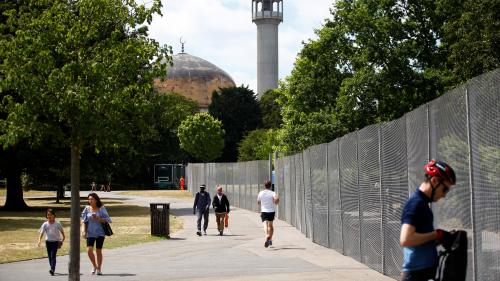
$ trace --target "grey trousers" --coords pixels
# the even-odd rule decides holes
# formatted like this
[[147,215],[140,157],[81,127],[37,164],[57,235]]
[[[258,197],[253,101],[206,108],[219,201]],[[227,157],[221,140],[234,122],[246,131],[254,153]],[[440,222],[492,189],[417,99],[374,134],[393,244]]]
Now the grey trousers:
[[203,224],[203,229],[205,232],[208,226],[209,216],[209,210],[202,211],[198,210],[197,213],[197,227],[198,231],[201,231],[201,224],[202,216],[204,221]]

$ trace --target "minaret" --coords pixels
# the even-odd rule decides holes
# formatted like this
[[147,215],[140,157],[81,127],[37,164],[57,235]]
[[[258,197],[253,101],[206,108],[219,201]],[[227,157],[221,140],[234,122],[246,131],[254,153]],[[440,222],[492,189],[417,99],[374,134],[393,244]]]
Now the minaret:
[[277,88],[278,84],[278,26],[283,20],[283,0],[252,0],[252,20],[257,26],[257,92],[259,99],[266,90]]

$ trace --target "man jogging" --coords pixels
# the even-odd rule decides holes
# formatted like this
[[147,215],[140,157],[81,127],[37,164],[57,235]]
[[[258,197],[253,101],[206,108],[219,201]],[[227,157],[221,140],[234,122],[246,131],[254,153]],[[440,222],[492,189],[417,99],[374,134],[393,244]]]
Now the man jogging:
[[279,202],[279,197],[274,191],[270,190],[271,186],[271,181],[267,180],[264,184],[266,189],[258,193],[257,202],[260,207],[261,211],[261,217],[266,235],[266,239],[264,245],[266,248],[272,244],[272,239],[274,231],[273,222],[275,215],[276,210],[276,206]]
[[429,204],[438,201],[446,196],[456,182],[456,178],[455,173],[451,167],[443,162],[432,160],[424,166],[425,178],[419,187],[406,202],[402,212],[401,221],[400,245],[403,247],[403,265],[401,277],[401,281],[424,281],[433,280],[435,275],[438,262],[438,257],[436,248],[436,244],[444,240],[450,233],[440,229],[434,230],[433,219],[433,214]]

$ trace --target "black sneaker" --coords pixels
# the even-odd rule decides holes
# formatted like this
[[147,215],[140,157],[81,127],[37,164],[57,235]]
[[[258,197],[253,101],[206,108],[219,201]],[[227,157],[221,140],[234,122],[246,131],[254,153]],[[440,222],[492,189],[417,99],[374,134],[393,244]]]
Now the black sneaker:
[[266,239],[266,240],[264,245],[266,249],[269,245],[269,240]]
[[219,230],[220,236],[223,236],[223,230]]
[[54,275],[54,270],[50,269],[49,272],[53,277]]
[[196,235],[197,234],[199,236],[201,236],[201,231],[197,231]]

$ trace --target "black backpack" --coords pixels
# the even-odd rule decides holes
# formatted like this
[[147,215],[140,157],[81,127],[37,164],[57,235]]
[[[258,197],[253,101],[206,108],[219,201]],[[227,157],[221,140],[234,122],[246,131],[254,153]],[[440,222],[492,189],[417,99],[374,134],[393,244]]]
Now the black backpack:
[[442,243],[442,248],[438,249],[439,262],[436,274],[436,281],[466,281],[467,263],[467,259],[468,243],[466,230],[458,230],[456,231],[452,231],[450,237]]

